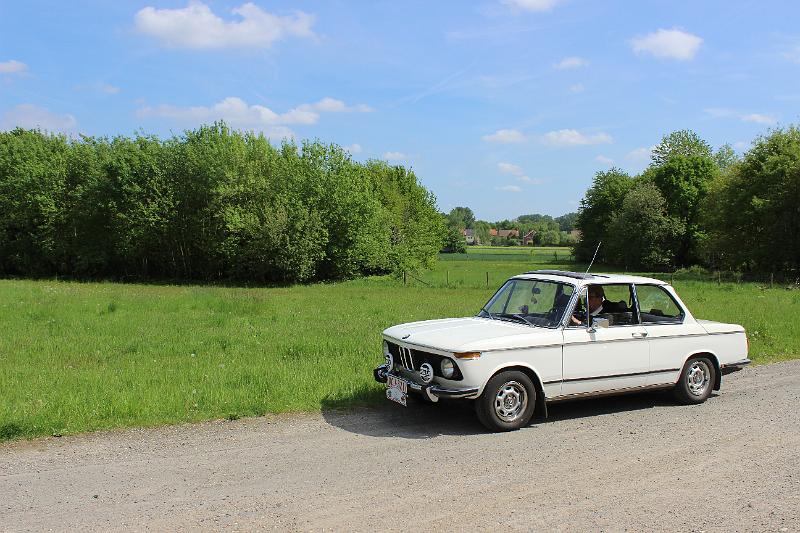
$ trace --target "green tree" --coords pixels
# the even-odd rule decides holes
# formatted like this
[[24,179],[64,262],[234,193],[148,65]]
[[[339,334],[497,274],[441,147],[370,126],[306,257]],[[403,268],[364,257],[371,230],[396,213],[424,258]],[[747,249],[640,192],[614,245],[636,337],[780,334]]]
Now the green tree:
[[[634,181],[628,174],[617,168],[613,168],[607,171],[601,171],[596,174],[593,183],[581,201],[576,222],[576,228],[580,230],[582,235],[581,240],[575,245],[574,252],[577,261],[587,262],[591,260],[599,242],[606,240],[608,227],[614,214],[620,207],[628,191],[632,188]],[[597,261],[606,262],[605,248],[601,246],[598,256]]]
[[651,155],[653,166],[660,166],[664,164],[671,158],[677,156],[684,156],[711,157],[712,153],[710,145],[691,130],[679,130],[671,133],[663,137],[660,143],[653,148]]
[[757,139],[732,172],[715,182],[705,203],[705,223],[709,231],[708,248],[718,263],[725,266],[766,271],[797,271],[800,267],[800,130],[796,125],[783,129],[777,129]]
[[725,172],[731,169],[735,164],[739,162],[739,158],[730,144],[726,144],[723,145],[714,153],[713,158],[717,166],[721,171]]
[[559,226],[559,230],[565,232],[569,232],[575,229],[577,220],[578,214],[577,212],[571,212],[555,218],[555,220]]
[[458,228],[467,229],[472,229],[475,222],[475,217],[473,211],[468,207],[454,207],[447,216],[448,220],[448,225]]
[[639,181],[625,196],[620,210],[613,214],[608,230],[608,245],[607,252],[614,263],[634,269],[662,270],[670,265],[674,254],[671,248],[683,230],[679,222],[667,214],[665,200],[656,186],[648,181]]
[[699,214],[701,203],[707,192],[710,184],[719,172],[710,156],[686,155],[675,155],[659,166],[651,166],[643,175],[643,179],[654,182],[665,199],[667,214],[674,220],[675,224],[683,228],[683,233],[677,237],[678,241],[672,248],[675,253],[674,261],[677,265],[684,266],[700,261],[698,245],[704,238],[699,221]]

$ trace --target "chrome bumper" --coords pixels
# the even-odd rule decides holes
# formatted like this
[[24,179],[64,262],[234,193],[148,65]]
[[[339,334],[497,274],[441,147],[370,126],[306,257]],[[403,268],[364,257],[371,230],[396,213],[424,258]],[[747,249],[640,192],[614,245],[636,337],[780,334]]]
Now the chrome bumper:
[[376,381],[382,383],[387,383],[387,376],[391,374],[394,377],[406,383],[409,390],[420,394],[425,398],[432,402],[436,402],[441,398],[468,398],[477,396],[479,390],[477,387],[471,388],[452,388],[444,387],[434,384],[420,384],[409,380],[395,373],[389,371],[386,365],[382,365],[374,369],[373,373]]
[[745,359],[737,362],[721,365],[720,370],[722,375],[726,375],[743,369],[747,365],[751,363],[751,360]]

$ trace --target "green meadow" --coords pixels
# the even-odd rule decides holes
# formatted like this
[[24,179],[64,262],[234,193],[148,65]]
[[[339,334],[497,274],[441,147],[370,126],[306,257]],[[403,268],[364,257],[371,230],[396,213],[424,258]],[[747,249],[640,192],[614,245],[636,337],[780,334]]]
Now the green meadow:
[[[565,249],[497,248],[474,247],[464,256],[442,256],[434,270],[403,278],[379,277],[343,282],[275,288],[252,288],[13,280],[0,280],[0,440],[131,426],[144,426],[275,413],[345,408],[383,401],[381,387],[372,380],[372,368],[382,360],[380,332],[390,325],[408,321],[475,314],[496,289],[510,275],[539,268],[574,268]],[[758,364],[797,357],[800,348],[800,290],[743,283],[675,279],[674,285],[696,317],[744,324],[748,331],[752,359]]]

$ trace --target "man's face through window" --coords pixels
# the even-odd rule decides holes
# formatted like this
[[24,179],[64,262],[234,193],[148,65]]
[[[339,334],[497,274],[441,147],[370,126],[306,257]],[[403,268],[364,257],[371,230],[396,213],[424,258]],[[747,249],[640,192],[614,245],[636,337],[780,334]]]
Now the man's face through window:
[[591,313],[602,306],[603,299],[601,293],[590,290],[588,294],[588,306]]

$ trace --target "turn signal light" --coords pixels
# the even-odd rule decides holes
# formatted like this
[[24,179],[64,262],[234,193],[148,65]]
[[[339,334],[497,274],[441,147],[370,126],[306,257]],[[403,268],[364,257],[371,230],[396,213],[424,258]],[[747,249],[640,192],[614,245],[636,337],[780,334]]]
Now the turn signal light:
[[478,352],[462,352],[460,353],[455,353],[452,355],[456,358],[461,359],[476,359],[480,357],[482,353]]

